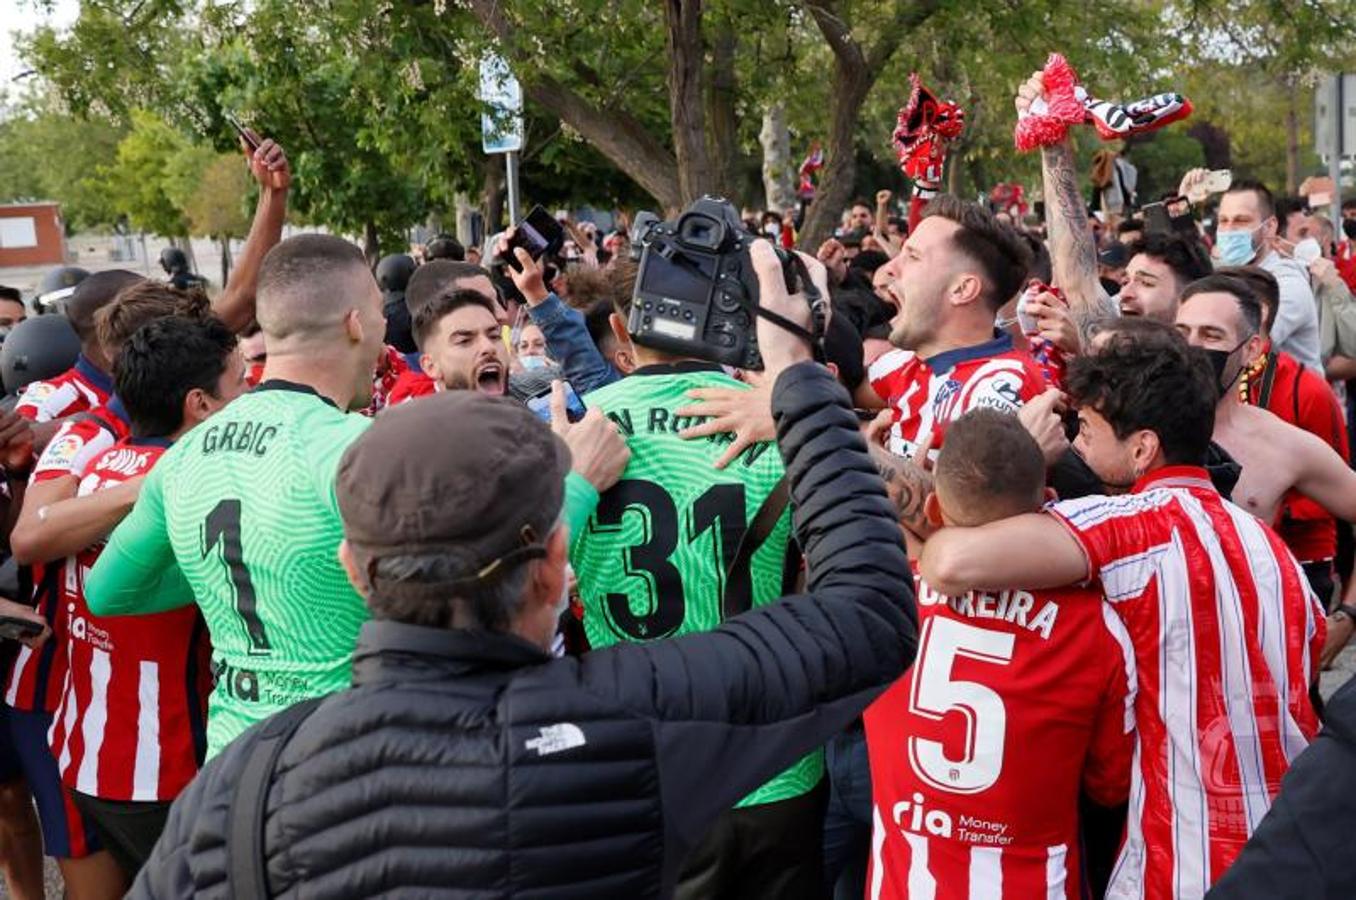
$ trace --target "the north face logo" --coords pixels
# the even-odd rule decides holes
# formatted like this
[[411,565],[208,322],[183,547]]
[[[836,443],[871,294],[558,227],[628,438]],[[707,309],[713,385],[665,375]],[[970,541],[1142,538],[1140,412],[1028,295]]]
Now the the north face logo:
[[525,741],[525,750],[536,750],[539,756],[557,753],[585,745],[586,739],[582,730],[573,723],[560,723],[541,727],[539,736]]

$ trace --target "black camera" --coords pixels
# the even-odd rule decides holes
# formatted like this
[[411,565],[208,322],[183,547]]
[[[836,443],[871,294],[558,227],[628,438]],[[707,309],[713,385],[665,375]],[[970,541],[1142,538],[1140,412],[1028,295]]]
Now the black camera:
[[[631,235],[632,256],[640,261],[627,329],[637,344],[676,355],[699,358],[746,370],[762,370],[763,363],[757,347],[755,321],[758,305],[758,285],[749,250],[757,236],[746,229],[734,206],[724,199],[706,196],[695,201],[672,222],[663,222],[651,213],[639,213]],[[815,314],[815,338],[823,334],[823,302],[800,261],[789,252],[776,247],[789,293],[804,291]]]

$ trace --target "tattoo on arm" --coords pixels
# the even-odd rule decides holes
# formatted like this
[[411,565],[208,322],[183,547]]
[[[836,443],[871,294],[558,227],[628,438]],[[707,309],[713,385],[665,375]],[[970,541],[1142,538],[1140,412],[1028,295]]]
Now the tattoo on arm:
[[1054,282],[1065,294],[1078,329],[1085,342],[1089,339],[1090,327],[1100,319],[1117,317],[1119,311],[1097,277],[1097,253],[1090,229],[1085,202],[1081,194],[1072,149],[1067,140],[1042,150],[1044,181]]
[[933,531],[923,511],[925,499],[932,490],[932,476],[910,460],[895,455],[881,447],[872,445],[870,449],[871,456],[886,485],[887,493],[896,508],[898,521],[912,532],[925,537]]

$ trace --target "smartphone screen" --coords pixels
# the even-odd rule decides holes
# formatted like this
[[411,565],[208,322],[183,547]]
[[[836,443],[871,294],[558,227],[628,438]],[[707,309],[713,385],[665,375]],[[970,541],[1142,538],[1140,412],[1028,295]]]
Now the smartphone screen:
[[1171,232],[1172,228],[1171,220],[1164,203],[1157,202],[1144,205],[1141,211],[1144,217],[1146,234],[1166,234]]
[[539,205],[533,208],[524,219],[516,225],[514,236],[510,243],[509,263],[513,265],[512,248],[523,247],[534,260],[539,260],[544,254],[557,252],[564,243],[565,235],[564,230],[548,210]]

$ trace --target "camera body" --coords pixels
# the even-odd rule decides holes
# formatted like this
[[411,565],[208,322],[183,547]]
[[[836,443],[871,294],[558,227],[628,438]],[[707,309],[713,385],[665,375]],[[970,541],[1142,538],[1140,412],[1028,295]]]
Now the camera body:
[[[745,370],[762,370],[763,364],[756,340],[755,313],[758,303],[758,286],[749,251],[757,236],[746,229],[735,207],[725,199],[707,196],[696,200],[673,221],[664,223],[651,213],[639,213],[632,234],[632,256],[640,261],[628,322],[628,332],[638,344],[676,355],[698,358]],[[789,291],[796,290],[790,254],[777,247]]]

